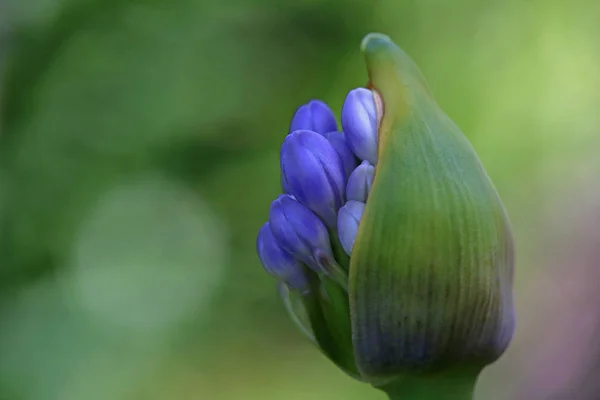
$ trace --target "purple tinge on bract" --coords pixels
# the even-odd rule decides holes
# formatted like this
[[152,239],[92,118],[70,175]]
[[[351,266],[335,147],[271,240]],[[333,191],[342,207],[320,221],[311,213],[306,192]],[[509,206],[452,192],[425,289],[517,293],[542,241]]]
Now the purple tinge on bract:
[[348,144],[345,136],[343,132],[336,131],[330,132],[325,135],[328,140],[337,152],[341,159],[345,174],[345,178],[347,179],[358,164],[358,160],[354,154],[351,150]]
[[339,211],[337,225],[339,239],[342,246],[347,255],[351,255],[352,250],[358,229],[365,207],[365,203],[352,200],[346,203]]
[[334,228],[337,220],[337,212],[344,202],[346,182],[345,174],[341,159],[337,152],[326,138],[312,131],[301,130],[292,133],[287,136],[282,146],[280,163],[288,193],[293,195],[296,199],[322,218],[328,227]]
[[376,107],[373,92],[364,88],[358,88],[349,92],[343,105],[341,118],[342,126],[348,141],[349,146],[359,159],[369,161],[372,165],[376,165],[377,161],[377,128],[378,120]]
[[325,103],[319,100],[311,100],[310,102],[298,108],[292,119],[290,126],[290,133],[299,130],[310,130],[323,135],[329,132],[336,131],[337,129],[337,124],[334,113],[332,111]]
[[280,246],[276,240],[273,234],[269,223],[267,222],[262,227],[259,232],[257,239],[257,251],[262,264],[266,271],[293,289],[297,289],[303,291],[308,288],[308,281],[301,263],[293,257]]
[[368,161],[363,161],[352,173],[349,178],[346,188],[346,197],[348,201],[353,200],[366,203],[373,181],[375,169]]
[[320,265],[318,258],[324,255],[332,258],[332,251],[328,231],[326,227],[316,214],[290,196],[288,195],[281,195],[272,203],[269,214],[269,222],[273,235],[281,247],[285,250],[292,256],[302,261],[312,269],[317,272],[323,272]]

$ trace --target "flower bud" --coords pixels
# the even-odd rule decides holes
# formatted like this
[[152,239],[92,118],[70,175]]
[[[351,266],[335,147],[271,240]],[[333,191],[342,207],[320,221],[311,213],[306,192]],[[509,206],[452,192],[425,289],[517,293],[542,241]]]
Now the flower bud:
[[262,227],[259,232],[257,239],[257,251],[263,266],[266,271],[291,288],[303,291],[308,290],[308,281],[301,263],[295,259],[278,244],[273,234],[269,223],[267,222]]
[[346,188],[346,196],[347,200],[354,200],[359,202],[366,203],[369,192],[370,192],[374,176],[375,168],[367,161],[363,161],[352,173],[349,178]]
[[331,228],[335,227],[337,210],[343,205],[345,197],[345,174],[340,156],[326,138],[312,131],[300,130],[289,134],[284,141],[281,151],[281,168],[287,188],[288,193],[292,194],[296,199],[322,218],[326,225]]
[[348,140],[349,146],[359,159],[369,161],[372,165],[376,165],[378,156],[377,119],[377,111],[374,96],[371,90],[363,88],[358,88],[349,92],[343,105],[341,118],[342,126]]
[[290,256],[306,264],[312,290],[304,296],[293,290],[302,307],[291,307],[294,297],[288,298],[286,305],[301,327],[333,362],[349,374],[384,390],[396,398],[469,398],[476,378],[482,368],[498,359],[509,345],[515,328],[513,293],[514,248],[509,218],[495,189],[473,149],[458,127],[442,112],[415,63],[385,35],[370,34],[362,42],[369,78],[369,89],[355,89],[348,94],[342,110],[343,137],[354,154],[363,161],[350,175],[342,153],[335,145],[337,134],[325,135],[305,130],[293,132],[284,141],[281,152],[281,168],[289,195],[279,197],[270,208],[270,227],[277,242]]
[[311,100],[310,102],[298,108],[292,119],[290,126],[290,133],[299,130],[308,130],[316,132],[323,135],[329,132],[336,131],[337,129],[337,123],[334,114],[328,106],[323,102],[319,100]]
[[358,163],[356,157],[349,147],[345,136],[343,132],[335,131],[326,134],[327,139],[337,152],[341,159],[345,174],[345,178],[347,179],[356,167]]
[[337,226],[339,238],[342,246],[347,255],[351,256],[352,248],[354,244],[359,225],[365,208],[365,204],[361,202],[350,200],[339,210]]
[[272,203],[269,214],[269,221],[272,232],[279,245],[293,257],[300,260],[316,272],[324,272],[321,258],[326,257],[333,258],[330,241],[327,229],[323,223],[313,212],[289,195],[281,195]]

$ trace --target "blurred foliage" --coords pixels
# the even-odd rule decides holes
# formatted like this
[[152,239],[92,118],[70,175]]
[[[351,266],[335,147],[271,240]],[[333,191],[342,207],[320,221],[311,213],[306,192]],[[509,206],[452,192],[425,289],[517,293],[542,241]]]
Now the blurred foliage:
[[592,181],[598,169],[599,124],[600,4],[593,0],[472,1],[312,0],[282,2],[253,0],[210,2],[203,0],[9,0],[0,5],[0,396],[1,400],[158,399],[383,399],[379,394],[343,376],[295,332],[277,298],[273,280],[262,271],[254,250],[255,233],[266,218],[269,204],[279,191],[278,151],[295,108],[312,98],[322,98],[339,113],[346,92],[367,82],[358,49],[361,38],[370,31],[382,31],[393,37],[421,66],[441,105],[472,141],[503,198],[514,223],[519,253],[517,289],[520,323],[513,349],[480,380],[481,399],[515,399],[525,392],[538,338],[549,325],[541,316],[551,314],[557,298],[536,295],[545,289],[538,283],[554,276],[547,267],[549,237],[560,242],[575,240],[561,234],[564,199]]

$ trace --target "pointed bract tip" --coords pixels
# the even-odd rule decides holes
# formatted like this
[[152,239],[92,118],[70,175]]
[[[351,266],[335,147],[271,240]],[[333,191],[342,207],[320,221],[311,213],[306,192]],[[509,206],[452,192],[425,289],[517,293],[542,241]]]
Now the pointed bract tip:
[[380,33],[368,33],[363,39],[361,43],[361,51],[365,53],[371,51],[389,46],[393,46],[394,44],[390,37],[384,34]]

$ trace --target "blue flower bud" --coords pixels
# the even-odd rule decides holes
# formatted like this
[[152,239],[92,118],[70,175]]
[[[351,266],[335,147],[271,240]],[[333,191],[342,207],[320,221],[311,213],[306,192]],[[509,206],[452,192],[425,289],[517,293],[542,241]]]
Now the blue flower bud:
[[324,135],[324,134],[337,130],[337,124],[334,113],[332,111],[325,103],[319,100],[311,100],[310,102],[298,108],[292,119],[290,126],[290,133],[299,130],[310,130]]
[[375,168],[367,161],[363,161],[352,173],[349,178],[346,188],[346,196],[347,200],[354,200],[359,202],[366,203],[369,191],[370,192],[374,176]]
[[262,264],[266,271],[291,288],[304,291],[308,289],[308,280],[303,269],[304,268],[300,262],[294,258],[280,246],[273,235],[272,230],[268,222],[263,225],[258,234],[257,241],[257,251]]
[[343,132],[335,131],[326,134],[326,137],[337,152],[341,159],[345,174],[346,180],[350,176],[352,172],[356,167],[358,163],[357,158],[349,147],[345,136]]
[[359,159],[369,161],[372,165],[376,165],[378,156],[377,122],[377,111],[373,92],[364,88],[358,88],[349,92],[343,105],[341,117],[342,126],[348,140],[349,146]]
[[327,228],[319,218],[313,212],[289,195],[281,195],[272,203],[269,214],[269,223],[274,236],[280,246],[295,258],[300,260],[316,272],[327,272],[323,269],[322,258],[333,258],[331,246]]
[[[498,359],[510,344],[515,327],[513,292],[514,246],[509,219],[497,193],[474,151],[457,126],[440,110],[416,64],[384,34],[369,34],[361,44],[369,77],[368,89],[356,89],[348,93],[342,111],[343,134],[314,125],[310,104],[297,112],[292,125],[315,130],[296,130],[284,140],[281,152],[282,183],[289,195],[280,196],[271,207],[269,225],[276,242],[291,257],[299,261],[310,283],[310,292],[288,291],[281,280],[286,307],[299,326],[332,361],[348,374],[383,390],[392,398],[472,398],[473,387],[481,369]],[[348,153],[338,144],[343,142],[362,163],[350,172]]]
[[352,200],[349,200],[339,211],[337,225],[338,233],[341,245],[348,256],[350,257],[358,229],[365,207],[365,203]]
[[335,227],[338,209],[343,205],[345,196],[345,174],[340,156],[326,138],[312,131],[301,130],[292,133],[287,136],[281,148],[281,168],[288,193],[293,195],[296,199],[322,218],[326,225],[331,228]]

